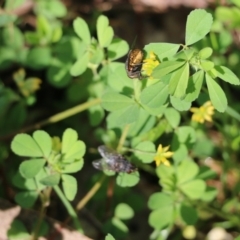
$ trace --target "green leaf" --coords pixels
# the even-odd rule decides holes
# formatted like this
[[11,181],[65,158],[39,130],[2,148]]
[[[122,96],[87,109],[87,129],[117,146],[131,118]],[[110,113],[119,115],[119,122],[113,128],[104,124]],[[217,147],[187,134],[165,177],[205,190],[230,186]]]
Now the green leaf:
[[32,178],[36,176],[40,171],[43,167],[45,165],[46,161],[45,159],[30,159],[32,160],[27,160],[21,163],[19,170],[21,174],[24,178]]
[[43,153],[43,156],[46,158],[48,158],[51,152],[52,146],[52,140],[48,133],[42,130],[38,130],[33,133],[33,137],[36,142],[40,148]]
[[171,196],[165,193],[159,192],[157,193],[153,193],[150,197],[148,201],[148,207],[152,210],[154,210],[160,208],[164,208],[172,205],[173,204],[173,200]]
[[210,202],[214,200],[218,194],[218,190],[216,188],[209,186],[208,187],[207,185],[206,190],[202,195],[200,199],[203,201],[208,202]]
[[73,21],[73,27],[75,32],[82,40],[82,41],[88,45],[90,45],[91,41],[91,37],[89,29],[87,24],[84,19],[83,19],[79,17],[77,18]]
[[127,233],[129,231],[127,226],[119,219],[115,217],[112,218],[112,224],[120,231],[122,232],[120,233]]
[[186,145],[187,144],[181,143],[180,143],[177,148],[178,149],[174,150],[174,154],[172,158],[173,158],[175,163],[177,163],[181,162],[188,157],[189,153],[189,151]]
[[89,55],[88,52],[85,52],[72,66],[70,70],[70,74],[73,76],[78,76],[85,72],[86,71],[89,59]]
[[[236,6],[240,8],[240,2],[237,0],[232,0],[231,2],[236,5]],[[236,239],[235,238],[235,240],[236,240]]]
[[6,239],[13,240],[28,239],[32,238],[31,237],[23,223],[20,220],[14,219],[12,223],[11,224],[10,229],[8,229],[7,234],[8,238]]
[[169,124],[174,128],[178,127],[180,123],[180,119],[181,119],[180,113],[173,108],[167,108],[164,112],[164,114]]
[[204,10],[202,9],[198,9],[193,11],[188,15],[186,27],[185,45],[190,45],[200,40],[206,36],[210,31],[213,21],[212,15]]
[[197,222],[198,218],[198,214],[196,209],[190,206],[186,205],[183,202],[180,207],[180,215],[182,219],[185,223],[187,225],[193,225]]
[[[44,39],[45,42],[49,41],[50,36],[52,33],[52,29],[50,23],[47,18],[41,15],[38,15],[37,18],[37,35],[41,38],[38,40]],[[46,37],[46,41],[45,39]]]
[[175,97],[178,98],[184,96],[187,88],[189,75],[189,65],[187,62],[184,66],[175,71],[171,76],[170,82],[169,85],[169,93]]
[[181,184],[188,181],[192,179],[197,175],[199,171],[199,166],[198,168],[197,164],[192,161],[186,160],[185,160],[181,162],[177,169],[177,180],[178,184]]
[[170,101],[172,105],[176,110],[181,111],[185,111],[189,110],[191,106],[191,102],[186,101],[183,99],[178,98],[171,96],[170,97]]
[[60,174],[56,173],[54,174],[53,174],[41,179],[40,181],[43,185],[52,187],[53,186],[58,185],[58,184],[60,180]]
[[173,56],[178,50],[180,46],[180,44],[164,43],[152,43],[145,45],[144,50],[147,52],[153,51],[158,57],[161,61],[166,58],[169,58]]
[[39,182],[39,179],[46,177],[47,175],[44,169],[42,168],[39,173],[34,177],[36,178],[29,178],[27,179],[21,176],[20,172],[18,172],[13,176],[12,181],[14,185],[21,189],[28,190],[36,190],[38,192],[47,187]]
[[166,192],[170,192],[170,193],[175,191],[176,187],[175,171],[173,167],[171,166],[166,166],[162,164],[158,167],[157,166],[156,172],[158,176],[160,179],[159,183],[163,188]]
[[120,126],[123,126],[127,124],[130,124],[137,121],[139,117],[140,109],[139,105],[135,104],[134,105],[130,105],[130,106],[124,109],[123,110],[120,116],[119,115],[119,119],[115,122]]
[[64,174],[61,176],[62,180],[62,184],[64,193],[66,197],[69,201],[71,201],[75,198],[77,191],[77,181],[73,176],[65,174]]
[[107,237],[106,235],[105,240],[115,240],[115,239],[111,234],[107,234]]
[[114,216],[120,219],[125,220],[130,219],[134,216],[134,212],[132,208],[127,204],[123,203],[121,203],[117,205],[115,209]]
[[161,62],[155,69],[154,67],[153,73],[152,75],[154,79],[159,79],[164,76],[172,72],[177,69],[183,65],[184,65],[185,62],[183,61],[164,61],[166,62]]
[[[149,221],[150,226],[156,229],[160,230],[165,228],[172,223],[173,223],[174,220],[173,215],[174,211],[173,206],[170,206],[161,208],[155,210],[150,213],[148,223]],[[164,216],[165,217],[160,217],[160,216]]]
[[62,154],[65,154],[71,149],[72,145],[76,143],[78,139],[78,133],[74,130],[70,128],[69,128],[65,130],[62,137]]
[[21,189],[28,190],[36,190],[37,188],[36,183],[34,179],[27,179],[23,177],[20,173],[21,172],[17,172],[14,176],[13,174],[12,181],[13,185]]
[[191,63],[191,60],[196,59],[192,57],[195,55],[196,55],[196,51],[195,49],[190,47],[191,48],[183,49],[176,54],[175,54],[173,58],[175,61],[175,59],[179,61],[180,60],[184,60],[185,62],[190,61]]
[[168,104],[166,103],[165,105],[155,108],[149,108],[148,106],[144,105],[142,105],[143,109],[148,113],[153,116],[157,116],[157,117],[161,116],[164,112]]
[[134,186],[138,183],[140,179],[139,173],[140,172],[136,171],[129,174],[127,173],[119,173],[116,180],[117,180],[117,184],[122,187],[130,187]]
[[102,121],[105,115],[104,109],[100,106],[102,105],[97,105],[93,106],[90,106],[92,107],[88,109],[90,124],[92,126],[98,126]]
[[168,86],[162,82],[161,81],[157,83],[145,88],[144,89],[141,93],[140,97],[141,103],[149,107],[150,108],[156,108],[161,106],[164,105],[168,97]]
[[133,90],[133,81],[129,80],[129,79],[126,73],[125,66],[123,63],[117,63],[113,62],[106,67],[108,67],[107,72],[107,80],[110,87],[114,90],[118,92],[124,92],[132,94]]
[[149,163],[153,162],[153,159],[156,154],[156,151],[155,146],[152,142],[148,141],[144,141],[140,143],[134,148],[137,151],[134,151],[134,155],[141,161],[144,163]]
[[26,208],[31,208],[34,204],[36,201],[38,197],[38,193],[35,191],[27,191],[23,192],[20,192],[15,195],[15,200],[21,207]]
[[3,28],[2,33],[2,42],[3,40],[7,47],[8,46],[17,50],[18,51],[22,48],[24,47],[24,37],[22,31],[18,28],[13,25],[11,28]]
[[184,194],[186,194],[189,198],[194,200],[196,199],[200,199],[203,194],[204,194],[206,187],[206,183],[202,180],[196,179],[198,180],[194,180],[181,185],[179,187]]
[[213,53],[213,49],[209,47],[206,47],[202,49],[199,51],[199,56],[201,59],[205,59],[209,58],[212,54]]
[[11,148],[14,153],[20,156],[33,157],[42,157],[43,155],[43,153],[38,145],[30,135],[26,134],[19,134],[17,135],[16,135],[11,143]]
[[212,70],[214,67],[214,63],[212,61],[206,60],[202,60],[200,64],[203,70],[207,72],[208,71]]
[[107,50],[108,52],[108,59],[110,59],[112,61],[117,59],[125,55],[128,51],[129,47],[127,42],[119,38],[114,38],[110,45],[109,45]]
[[172,178],[173,175],[175,175],[175,171],[172,166],[168,167],[170,166],[166,166],[162,164],[162,166],[161,164],[158,168],[157,166],[156,173],[159,178],[165,179]]
[[225,81],[235,85],[239,85],[240,84],[240,80],[239,79],[229,68],[222,66],[215,66],[215,70],[217,71],[217,76],[221,79]]
[[108,111],[115,111],[119,110],[123,108],[126,108],[134,104],[134,100],[124,95],[113,92],[106,92],[102,97],[102,107]]
[[93,48],[89,51],[89,57],[90,55],[89,59],[90,63],[98,65],[104,60],[104,54],[105,54],[103,49],[98,46],[97,46]]
[[182,143],[186,143],[191,144],[195,143],[197,138],[196,136],[196,132],[194,128],[190,126],[182,126],[178,128],[175,132],[177,136],[178,142]]
[[98,17],[97,22],[97,34],[100,46],[103,47],[108,47],[112,41],[114,33],[112,27],[109,26],[109,21],[107,17],[103,15],[102,15]]
[[70,163],[80,159],[84,155],[86,148],[86,147],[83,141],[78,140],[78,141],[73,144],[69,150],[63,157],[62,161],[65,163]]
[[63,162],[74,162],[74,161],[79,159],[82,158],[85,153],[86,147],[84,142],[79,140],[77,140],[78,136],[76,131],[72,129],[69,128],[64,131],[62,139],[62,146]]
[[108,128],[117,128],[125,126],[126,124],[130,124],[136,122],[139,118],[139,116],[141,108],[136,104],[132,105],[129,106],[129,107],[122,109],[113,112],[108,115],[107,120]]
[[133,137],[138,136],[145,133],[149,131],[154,127],[156,122],[156,118],[155,117],[150,115],[142,108],[140,108],[140,111],[138,120],[133,124],[130,127],[128,134],[129,137]]
[[194,101],[198,97],[201,90],[202,85],[204,77],[204,72],[205,71],[201,70],[195,73],[191,76],[190,75],[188,86],[186,90],[186,96],[184,98],[185,101],[190,102]]
[[54,86],[54,87],[61,88],[66,87],[70,82],[72,78],[69,72],[72,65],[69,63],[61,63],[60,65],[56,66],[50,66],[47,71],[47,78],[50,84]]
[[206,80],[209,93],[210,99],[215,109],[219,111],[219,112],[223,112],[226,110],[227,106],[228,105],[226,96],[224,92],[221,87],[217,84],[215,80],[211,78],[207,73],[206,75]]
[[65,6],[61,1],[55,0],[47,1],[49,0],[40,0],[42,1],[37,1],[36,4],[37,12],[39,13],[46,14],[48,16],[60,18],[66,16],[67,12],[67,10]]
[[77,161],[64,165],[63,170],[62,168],[61,173],[74,173],[80,171],[82,169],[83,165],[84,164],[83,159],[79,159],[81,160]]
[[17,16],[15,15],[11,15],[8,13],[1,13],[0,18],[0,27],[3,27],[9,25],[9,24],[14,22],[17,18]]
[[[217,175],[217,173],[213,170],[206,166],[202,166],[201,165],[200,170],[197,176],[197,177],[202,179],[205,180],[212,179],[216,177]],[[205,145],[206,148],[207,146],[206,145],[209,144],[209,142],[207,142],[207,139],[205,139],[201,140],[208,143]],[[199,138],[198,142],[200,140]],[[204,144],[203,146],[204,148]]]
[[35,47],[30,50],[27,57],[27,65],[32,68],[35,69],[41,69],[49,66],[50,65],[51,57],[52,59],[51,53],[51,49],[48,47]]

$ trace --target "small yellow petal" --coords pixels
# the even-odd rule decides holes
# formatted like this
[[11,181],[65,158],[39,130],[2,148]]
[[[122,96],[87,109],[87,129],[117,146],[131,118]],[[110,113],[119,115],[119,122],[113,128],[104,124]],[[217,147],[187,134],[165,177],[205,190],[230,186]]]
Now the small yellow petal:
[[192,118],[192,122],[193,121],[201,123],[205,123],[203,122],[206,121],[212,122],[212,117],[214,113],[214,107],[212,105],[211,101],[208,101],[203,104],[203,105],[198,108],[191,108],[190,111],[193,112]]
[[165,152],[168,151],[168,150],[170,146],[167,146],[163,148],[164,153]]
[[167,152],[163,155],[167,158],[168,158],[172,157],[173,153],[174,152]]
[[171,165],[169,161],[168,160],[163,163],[163,164],[167,166],[170,166]]
[[166,159],[172,157],[173,153],[173,152],[168,151],[170,147],[170,146],[163,147],[162,144],[159,144],[158,149],[157,147],[157,152],[154,158],[155,162],[156,162],[156,166],[159,166],[161,163],[167,166],[170,166],[170,162]]
[[161,143],[158,147],[157,152],[162,152],[162,146]]

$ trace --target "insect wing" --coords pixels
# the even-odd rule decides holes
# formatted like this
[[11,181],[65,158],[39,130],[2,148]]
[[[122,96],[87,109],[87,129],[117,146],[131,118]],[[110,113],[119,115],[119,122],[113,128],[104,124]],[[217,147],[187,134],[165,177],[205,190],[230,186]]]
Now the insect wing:
[[104,145],[101,146],[100,147],[99,145],[98,150],[101,156],[105,159],[106,159],[106,162],[112,161],[116,160],[122,156],[115,151],[111,149]]
[[107,166],[106,164],[106,160],[104,159],[100,159],[98,160],[94,160],[92,163],[94,167],[95,168],[102,171],[106,170]]
[[109,175],[113,175],[115,174],[114,172],[108,164],[107,165],[106,159],[103,158],[103,159],[96,160],[92,162],[94,168],[98,169],[99,170],[104,172],[105,174],[111,176]]

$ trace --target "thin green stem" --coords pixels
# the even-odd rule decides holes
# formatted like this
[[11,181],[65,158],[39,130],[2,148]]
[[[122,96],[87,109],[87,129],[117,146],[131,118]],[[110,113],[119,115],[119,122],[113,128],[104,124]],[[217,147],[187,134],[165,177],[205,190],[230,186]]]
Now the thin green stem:
[[[87,193],[79,202],[76,207],[75,206],[76,211],[80,211],[87,203],[95,194],[99,189],[102,185],[102,184],[106,178],[106,175],[103,174],[100,180],[95,183],[94,185]],[[67,224],[69,222],[70,218],[68,217],[64,222],[64,224]]]
[[81,232],[83,233],[83,230],[79,221],[77,214],[74,209],[61,190],[58,185],[54,186],[53,188],[58,196],[59,197],[66,208],[69,214],[72,218],[76,229]]
[[123,148],[126,150],[130,152],[134,152],[139,153],[150,155],[154,154],[157,152],[152,152],[144,151],[137,149],[127,148]]
[[44,120],[34,124],[28,127],[24,128],[17,132],[11,134],[7,136],[5,136],[1,138],[0,139],[1,140],[5,139],[10,138],[20,132],[27,132],[31,131],[35,129],[38,129],[46,125],[50,124],[55,123],[62,120],[77,114],[91,107],[100,103],[101,101],[101,99],[97,98],[93,100],[76,106],[64,111],[54,115]]
[[81,200],[77,205],[76,208],[77,211],[81,210],[87,203],[95,194],[99,189],[106,178],[106,175],[103,174],[100,180],[94,184],[94,185],[88,192]]
[[141,102],[139,101],[141,90],[140,92],[141,86],[141,82],[137,79],[133,79],[133,83],[134,91],[135,100],[138,102]]
[[[53,188],[50,187],[46,188],[42,191],[40,193],[41,206],[39,216],[37,220],[37,222],[32,232],[32,240],[36,240],[38,239],[38,235],[45,215],[45,210],[47,206],[49,206],[50,197],[52,189]],[[35,184],[37,184],[36,178],[35,180]],[[37,188],[37,185],[36,186]]]
[[99,98],[93,100],[79,105],[71,108],[60,113],[54,115],[43,121],[39,123],[41,127],[45,125],[54,123],[62,120],[72,116],[89,108],[92,106],[99,104],[101,101],[101,99],[97,99]]
[[240,114],[232,108],[228,106],[226,110],[226,113],[230,116],[234,118],[240,122]]
[[120,138],[117,148],[117,152],[119,152],[122,148],[127,137],[127,136],[129,129],[130,125],[128,124],[127,124],[124,129]]
[[37,220],[37,224],[36,224],[32,233],[32,240],[37,240],[38,238],[38,233],[39,233],[42,222],[45,215],[45,207],[43,201],[41,204],[41,207],[38,219]]

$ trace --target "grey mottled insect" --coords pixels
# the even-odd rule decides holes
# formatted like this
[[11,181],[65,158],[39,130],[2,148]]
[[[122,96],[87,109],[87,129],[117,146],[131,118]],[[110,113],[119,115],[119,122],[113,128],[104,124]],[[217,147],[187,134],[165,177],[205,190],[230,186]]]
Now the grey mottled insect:
[[130,163],[125,157],[113,150],[104,145],[98,147],[98,150],[100,154],[103,158],[102,159],[93,161],[92,163],[95,168],[99,170],[110,170],[116,172],[125,172],[130,174],[131,173],[137,171],[137,167]]

